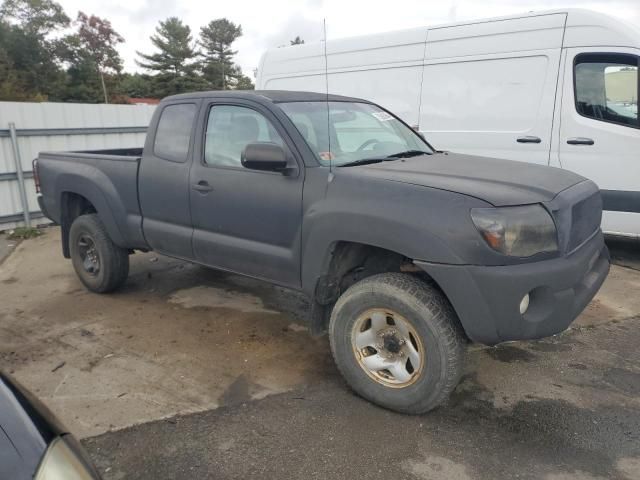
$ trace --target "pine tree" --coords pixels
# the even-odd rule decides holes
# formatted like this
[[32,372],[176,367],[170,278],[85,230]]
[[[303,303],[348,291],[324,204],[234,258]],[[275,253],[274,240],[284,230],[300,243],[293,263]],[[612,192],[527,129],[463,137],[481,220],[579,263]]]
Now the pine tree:
[[223,89],[233,88],[242,74],[239,68],[233,63],[233,57],[237,52],[230,47],[242,34],[242,27],[224,18],[212,21],[200,30],[200,44],[203,50],[201,56],[201,68],[204,77],[212,89]]
[[183,24],[181,20],[176,17],[171,17],[161,22],[156,29],[156,34],[151,37],[151,41],[158,51],[152,54],[137,52],[141,59],[137,61],[138,65],[153,72],[157,72],[153,81],[157,96],[165,96],[199,89],[204,86],[196,72],[196,59],[197,55],[189,26]]

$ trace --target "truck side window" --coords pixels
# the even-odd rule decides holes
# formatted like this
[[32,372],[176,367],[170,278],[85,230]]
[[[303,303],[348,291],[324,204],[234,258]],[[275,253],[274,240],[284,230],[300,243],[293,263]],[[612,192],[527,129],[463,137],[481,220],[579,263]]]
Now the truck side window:
[[156,132],[154,147],[154,154],[159,157],[167,160],[182,163],[186,161],[189,149],[192,129],[196,113],[196,104],[176,104],[165,107],[161,115]]
[[574,64],[575,78],[575,94],[576,108],[579,114],[586,117],[601,121],[639,128],[638,111],[638,58],[628,54],[604,54],[583,54],[577,56]]
[[225,105],[212,106],[209,113],[205,137],[204,160],[207,165],[241,167],[241,155],[244,149],[249,143],[258,142],[272,142],[284,147],[284,142],[269,120],[260,113],[248,107]]

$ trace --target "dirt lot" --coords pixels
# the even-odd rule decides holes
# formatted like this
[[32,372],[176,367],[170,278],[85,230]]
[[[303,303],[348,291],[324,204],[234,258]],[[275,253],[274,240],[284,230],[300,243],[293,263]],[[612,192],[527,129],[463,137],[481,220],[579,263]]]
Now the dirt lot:
[[58,230],[51,228],[42,237],[22,242],[0,265],[0,365],[37,394],[84,442],[106,479],[245,478],[455,478],[640,479],[640,280],[633,248],[618,254],[625,266],[614,266],[601,292],[568,332],[545,341],[513,343],[495,348],[471,347],[464,379],[447,406],[420,418],[398,415],[377,408],[351,394],[333,367],[326,339],[312,337],[301,327],[307,308],[304,299],[290,291],[151,254],[134,254],[129,282],[118,294],[99,296],[84,291],[69,262],[61,257]]

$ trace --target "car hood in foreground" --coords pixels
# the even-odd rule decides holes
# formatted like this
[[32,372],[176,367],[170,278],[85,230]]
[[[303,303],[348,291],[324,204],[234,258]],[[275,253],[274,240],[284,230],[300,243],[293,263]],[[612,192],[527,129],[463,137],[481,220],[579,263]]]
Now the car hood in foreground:
[[0,372],[0,478],[13,480],[32,479],[49,443],[57,436],[64,432],[49,410],[16,382]]
[[431,155],[426,155],[405,159],[348,168],[359,171],[365,175],[383,179],[450,191],[478,198],[497,206],[517,205],[551,201],[559,192],[585,180],[583,177],[563,169],[521,162],[449,153],[439,153]]

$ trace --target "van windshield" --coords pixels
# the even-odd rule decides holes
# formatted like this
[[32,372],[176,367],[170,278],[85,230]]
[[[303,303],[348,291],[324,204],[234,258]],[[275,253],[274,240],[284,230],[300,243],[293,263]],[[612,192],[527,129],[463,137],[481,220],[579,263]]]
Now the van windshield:
[[322,164],[339,166],[395,159],[402,157],[433,153],[433,149],[413,130],[387,112],[371,104],[352,102],[291,102],[278,104],[292,121]]

